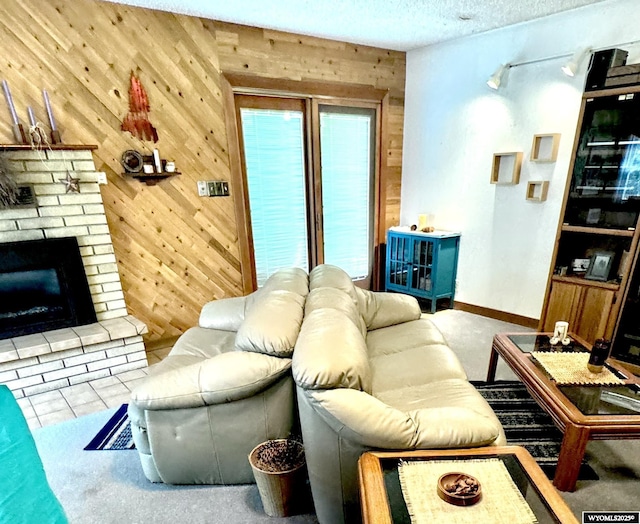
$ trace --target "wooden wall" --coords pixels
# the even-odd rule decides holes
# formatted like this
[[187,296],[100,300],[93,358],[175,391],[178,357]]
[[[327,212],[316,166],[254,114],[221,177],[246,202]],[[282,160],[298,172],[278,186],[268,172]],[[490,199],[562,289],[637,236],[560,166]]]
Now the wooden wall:
[[[129,312],[149,325],[148,343],[174,338],[196,323],[201,306],[209,300],[242,294],[241,269],[233,198],[198,198],[196,180],[229,180],[230,171],[220,83],[222,71],[285,79],[360,84],[390,90],[391,107],[386,123],[387,143],[382,145],[387,165],[386,198],[387,226],[398,224],[401,173],[405,64],[405,53],[372,48],[90,0],[3,0],[0,10],[0,78],[8,80],[20,117],[26,122],[26,105],[32,105],[40,122],[47,123],[40,90],[47,88],[64,143],[98,145],[94,157],[98,170],[107,172],[109,184],[101,187]],[[181,174],[151,187],[123,175],[119,160],[126,149],[135,149],[148,154],[157,146],[163,158],[174,160]],[[158,143],[143,142],[120,130],[121,122],[128,111],[129,72],[137,73],[149,96],[151,108],[149,116],[159,135]],[[0,100],[0,143],[13,143],[9,115],[4,100]]]

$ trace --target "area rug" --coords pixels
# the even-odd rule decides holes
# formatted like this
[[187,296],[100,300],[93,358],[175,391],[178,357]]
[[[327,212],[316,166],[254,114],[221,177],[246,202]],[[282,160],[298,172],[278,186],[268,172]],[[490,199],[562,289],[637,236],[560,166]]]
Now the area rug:
[[[521,382],[515,381],[498,381],[489,385],[483,382],[471,382],[491,406],[503,426],[508,444],[522,446],[527,449],[549,478],[553,478],[562,439],[562,433],[555,426],[550,416],[540,408]],[[579,480],[594,480],[598,479],[596,472],[584,461],[579,474]]]
[[133,441],[130,422],[127,413],[127,404],[123,404],[115,413],[98,433],[84,449],[87,450],[124,450],[135,449],[135,445]]

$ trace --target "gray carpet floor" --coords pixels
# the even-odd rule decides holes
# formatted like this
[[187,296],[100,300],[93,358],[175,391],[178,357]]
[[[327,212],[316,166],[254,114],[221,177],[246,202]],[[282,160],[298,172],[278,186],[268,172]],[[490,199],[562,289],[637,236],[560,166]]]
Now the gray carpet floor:
[[[71,524],[188,523],[250,524],[276,521],[305,524],[318,522],[312,513],[276,520],[264,514],[256,486],[168,486],[149,483],[143,474],[135,451],[82,451],[84,447],[116,410],[112,409],[59,424],[34,430],[33,434],[51,485],[66,511]],[[587,460],[600,477],[598,481],[579,481],[576,492],[561,494],[581,522],[581,511],[602,510],[640,511],[640,440],[590,442],[587,449]],[[497,332],[527,332],[527,328],[455,310],[444,310],[429,316],[443,332],[449,344],[462,361],[470,380],[484,380],[493,336]],[[516,378],[503,362],[499,362],[496,379],[511,380]]]

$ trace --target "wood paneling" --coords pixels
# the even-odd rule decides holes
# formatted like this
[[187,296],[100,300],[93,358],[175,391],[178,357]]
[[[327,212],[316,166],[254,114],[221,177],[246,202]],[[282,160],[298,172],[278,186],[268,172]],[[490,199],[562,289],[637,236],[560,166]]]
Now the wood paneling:
[[[20,116],[26,123],[26,105],[34,108],[37,118],[47,124],[40,90],[47,88],[64,143],[99,145],[93,155],[98,169],[107,172],[109,184],[101,188],[129,311],[149,326],[148,342],[173,338],[196,323],[201,306],[209,300],[242,294],[242,267],[233,197],[203,198],[197,196],[196,180],[230,180],[230,172],[221,73],[239,73],[286,80],[358,84],[389,91],[389,115],[385,123],[383,153],[388,169],[385,183],[387,227],[398,223],[399,211],[405,69],[405,53],[396,52],[90,0],[53,0],[49,2],[7,0],[2,3],[0,22],[1,41],[0,77],[8,81]],[[119,159],[126,149],[136,149],[149,155],[154,146],[183,173],[151,186],[122,175]],[[159,133],[158,143],[143,142],[120,130],[121,121],[128,111],[129,72],[136,72],[148,93],[151,109],[148,117]],[[8,110],[0,98],[0,143],[13,143]]]

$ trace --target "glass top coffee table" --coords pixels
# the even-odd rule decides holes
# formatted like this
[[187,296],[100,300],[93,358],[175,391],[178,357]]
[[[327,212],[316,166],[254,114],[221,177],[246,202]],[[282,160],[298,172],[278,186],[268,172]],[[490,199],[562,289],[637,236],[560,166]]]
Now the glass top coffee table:
[[487,376],[487,383],[494,382],[498,356],[502,358],[520,379],[536,402],[551,416],[555,424],[564,433],[553,483],[560,491],[574,491],[578,475],[588,440],[596,439],[640,439],[640,383],[634,375],[619,365],[607,361],[606,367],[621,383],[614,385],[559,385],[531,353],[539,352],[581,353],[590,351],[590,346],[578,337],[571,336],[571,343],[566,346],[552,346],[549,342],[549,334],[542,333],[500,334],[494,337]]
[[[465,449],[373,452],[367,452],[362,455],[358,464],[361,505],[364,524],[410,524],[411,522],[399,478],[398,468],[401,462],[416,461],[451,461],[451,471],[465,471],[464,463],[469,460],[494,458],[500,460],[506,468],[511,479],[540,524],[555,523],[577,523],[576,518],[538,465],[525,448],[518,446],[509,446],[499,447],[489,446],[480,448]],[[483,496],[493,487],[484,483],[483,488]],[[444,514],[441,520],[447,521]],[[437,489],[434,482],[433,490]]]

